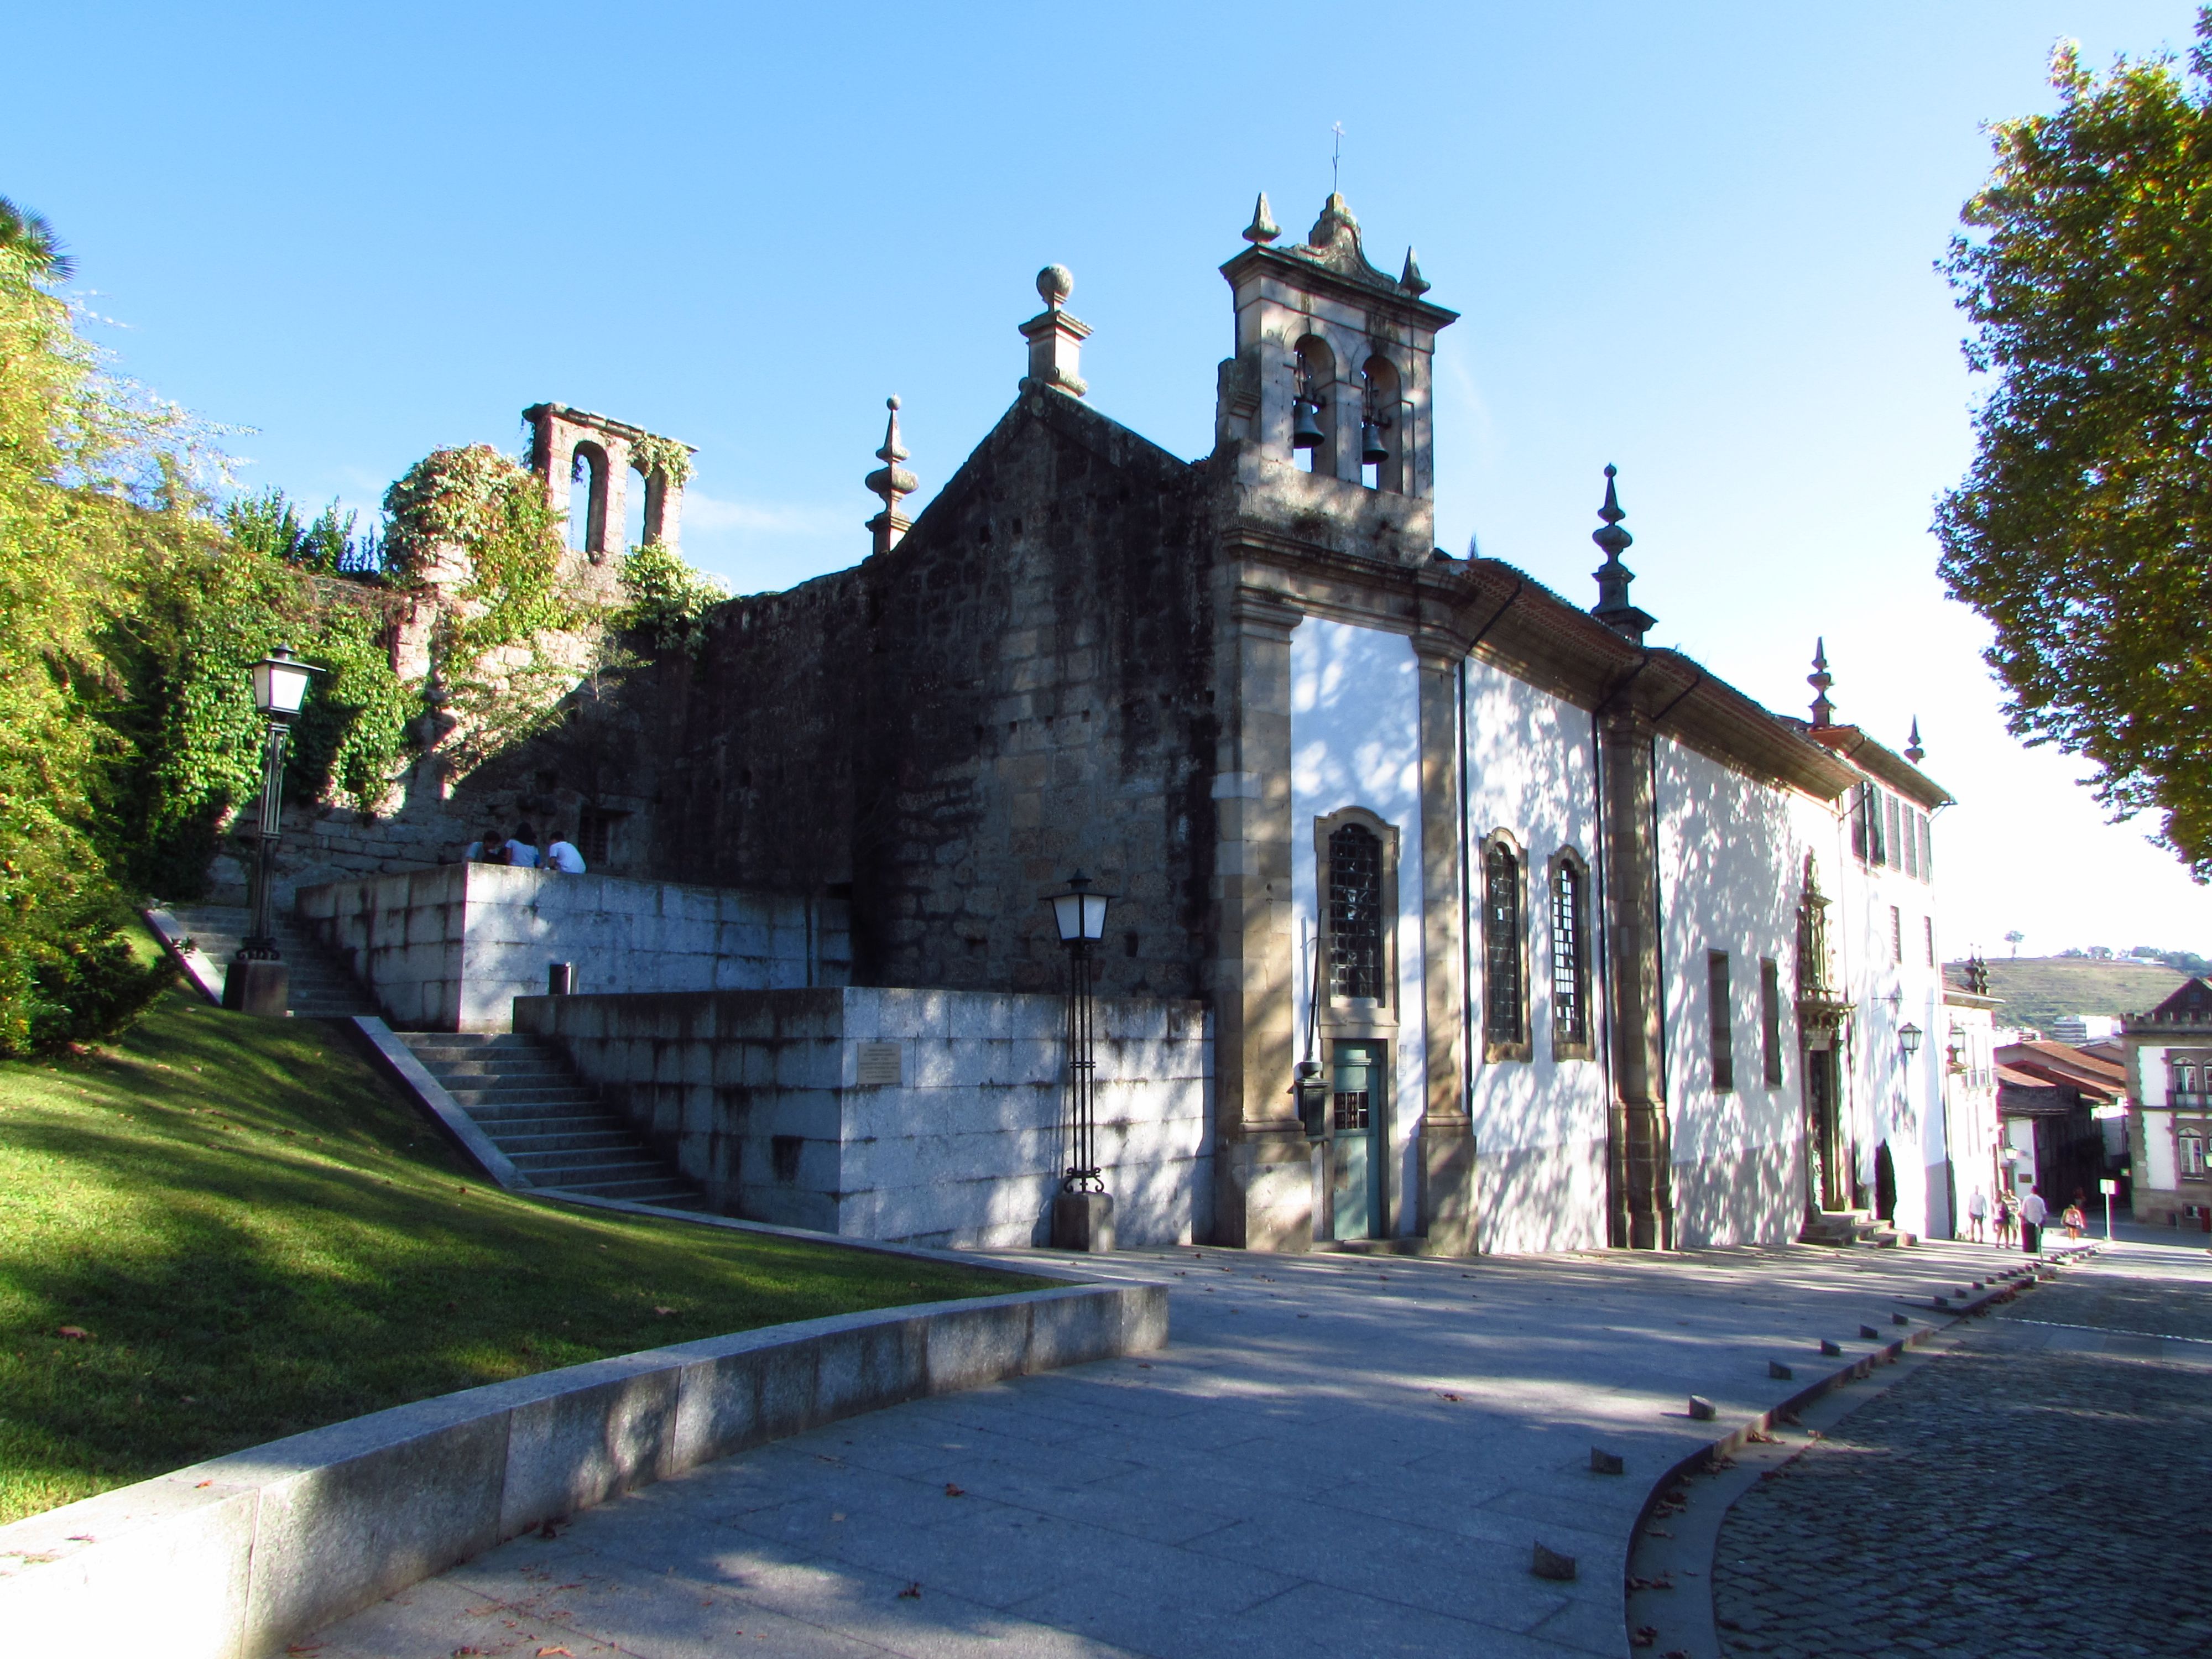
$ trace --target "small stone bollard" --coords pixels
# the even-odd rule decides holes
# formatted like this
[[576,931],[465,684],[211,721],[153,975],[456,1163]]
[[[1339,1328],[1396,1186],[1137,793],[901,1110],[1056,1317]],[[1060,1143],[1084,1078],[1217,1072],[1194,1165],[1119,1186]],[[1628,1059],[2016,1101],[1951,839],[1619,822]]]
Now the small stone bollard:
[[1553,1581],[1574,1581],[1577,1577],[1576,1558],[1553,1551],[1540,1541],[1534,1543],[1531,1571],[1534,1576]]
[[1605,1451],[1594,1446],[1590,1449],[1589,1466],[1592,1472],[1601,1474],[1620,1475],[1625,1474],[1625,1461],[1622,1455]]
[[1826,1357],[1841,1357],[1843,1351],[1840,1344],[1826,1339],[1822,1339],[1820,1345],[1820,1352]]
[[1909,1326],[1910,1321],[1907,1316],[1900,1313],[1893,1313],[1891,1316],[1893,1326]]
[[1861,1340],[1879,1340],[1880,1334],[1876,1328],[1871,1326],[1863,1324],[1859,1328],[1859,1336]]
[[1769,1360],[1767,1369],[1768,1377],[1774,1380],[1794,1380],[1794,1372],[1791,1367],[1780,1362]]
[[1712,1401],[1703,1397],[1692,1395],[1688,1397],[1688,1415],[1692,1419],[1703,1421],[1714,1419],[1716,1414],[1716,1408]]
[[1985,1288],[1985,1280],[1973,1280],[1972,1284],[1972,1289],[1978,1291]]
[[1941,1293],[1936,1293],[1932,1297],[1933,1304],[1938,1308],[1948,1308],[1949,1302],[1949,1298],[1947,1295]]

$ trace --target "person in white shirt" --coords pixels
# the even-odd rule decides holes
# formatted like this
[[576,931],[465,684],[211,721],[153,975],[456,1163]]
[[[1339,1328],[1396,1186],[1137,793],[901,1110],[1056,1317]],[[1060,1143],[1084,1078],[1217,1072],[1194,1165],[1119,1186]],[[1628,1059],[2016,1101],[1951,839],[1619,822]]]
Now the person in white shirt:
[[507,863],[516,867],[538,867],[541,862],[541,855],[536,842],[536,833],[532,826],[526,823],[518,825],[514,836],[507,842]]
[[544,866],[562,873],[576,874],[586,872],[586,865],[580,851],[563,836],[556,832],[545,850],[544,860]]
[[1982,1190],[1978,1188],[1972,1191],[1967,1204],[1967,1211],[1970,1220],[1970,1237],[1972,1242],[1984,1242],[1984,1230],[1989,1202]]
[[2049,1212],[2039,1189],[2031,1189],[2021,1203],[2021,1246],[2025,1253],[2036,1254],[2039,1252],[2039,1233]]

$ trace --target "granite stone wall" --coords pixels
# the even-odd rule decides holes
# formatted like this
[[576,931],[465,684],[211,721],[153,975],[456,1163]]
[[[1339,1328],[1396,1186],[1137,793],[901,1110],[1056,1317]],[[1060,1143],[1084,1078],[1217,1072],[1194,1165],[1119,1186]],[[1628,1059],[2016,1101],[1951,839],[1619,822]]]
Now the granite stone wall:
[[477,864],[456,865],[307,888],[296,897],[295,915],[324,943],[342,953],[398,1029],[503,1030],[510,1027],[514,999],[545,991],[550,963],[574,963],[578,989],[609,992],[693,991],[843,984],[849,975],[849,935],[844,902]]
[[[516,1029],[549,1037],[726,1214],[860,1237],[935,1246],[1020,1247],[1047,1242],[1049,1204],[1067,1160],[1061,1127],[1064,1000],[1052,996],[853,988],[656,996],[528,996],[514,1001]],[[1211,1232],[1211,1024],[1200,1004],[1154,999],[1103,999],[1097,1005],[1096,1143],[1123,1245],[1205,1242]]]

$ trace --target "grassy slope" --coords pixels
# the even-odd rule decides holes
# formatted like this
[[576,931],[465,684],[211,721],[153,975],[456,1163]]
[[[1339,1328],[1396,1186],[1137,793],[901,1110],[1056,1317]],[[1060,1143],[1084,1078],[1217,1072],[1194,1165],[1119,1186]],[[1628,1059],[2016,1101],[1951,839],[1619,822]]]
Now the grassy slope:
[[2051,1020],[2063,1015],[2116,1015],[2148,1011],[2185,982],[2186,976],[2157,963],[2102,962],[2080,958],[1992,958],[1988,963],[1991,994],[2005,1000],[1995,1016],[2000,1024],[2026,1025],[2047,1030]]
[[277,1436],[443,1392],[661,1345],[789,1320],[915,1302],[1038,1287],[1036,1279],[672,1223],[598,1215],[518,1198],[486,1185],[337,1032],[315,1024],[248,1020],[172,992],[122,1041],[92,1055],[58,1062],[0,1065],[0,1522]]

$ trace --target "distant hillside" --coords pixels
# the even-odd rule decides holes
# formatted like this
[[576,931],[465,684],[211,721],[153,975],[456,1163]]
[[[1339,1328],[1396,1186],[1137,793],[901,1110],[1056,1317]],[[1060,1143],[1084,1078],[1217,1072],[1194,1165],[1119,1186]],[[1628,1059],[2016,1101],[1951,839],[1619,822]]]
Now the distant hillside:
[[[1988,962],[1990,994],[2004,1000],[1995,1017],[1999,1024],[2047,1028],[2051,1020],[2063,1015],[2118,1015],[2148,1011],[2185,981],[2185,975],[2155,963],[2069,957],[1990,957]],[[1954,984],[1962,981],[1961,966],[1954,963],[1948,975]]]

